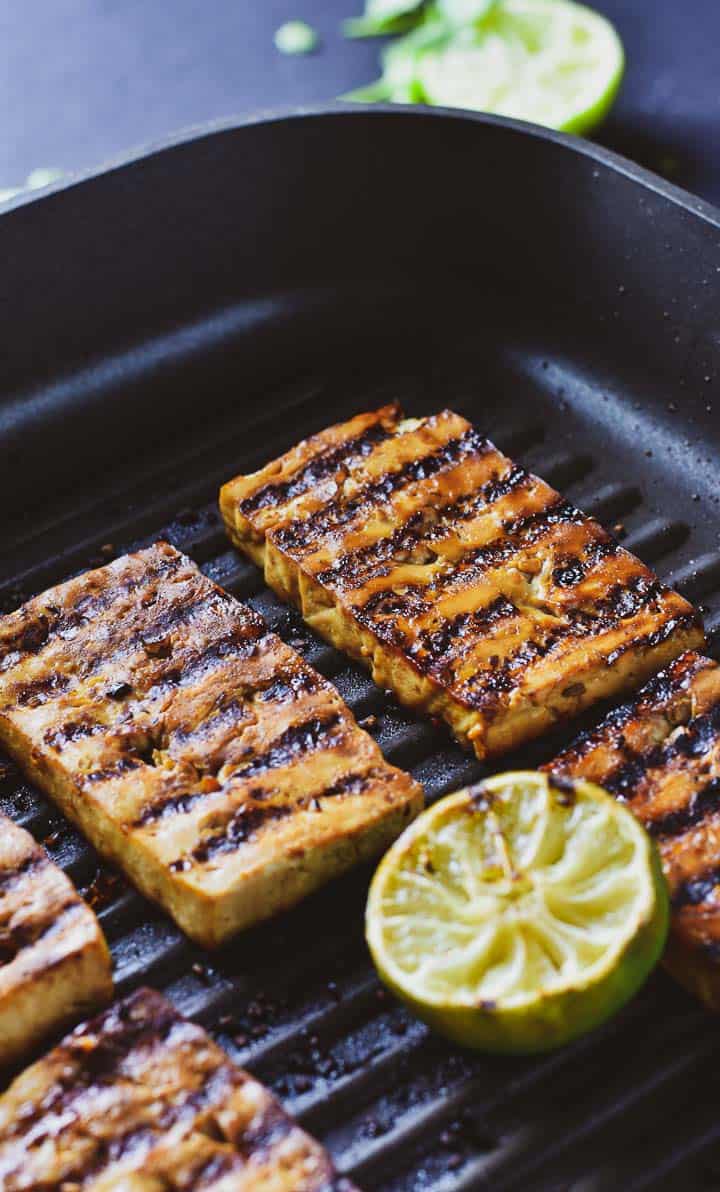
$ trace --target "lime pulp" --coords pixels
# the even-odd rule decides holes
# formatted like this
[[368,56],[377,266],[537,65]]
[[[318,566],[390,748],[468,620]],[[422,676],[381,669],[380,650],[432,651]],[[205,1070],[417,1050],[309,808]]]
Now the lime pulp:
[[440,801],[417,819],[387,853],[372,880],[365,921],[368,943],[381,978],[429,1024],[460,1043],[482,1049],[509,1052],[538,1051],[560,1045],[600,1024],[636,992],[659,958],[666,937],[668,917],[667,893],[655,846],[633,814],[600,789],[582,781],[559,791],[546,774],[522,772],[501,775]]

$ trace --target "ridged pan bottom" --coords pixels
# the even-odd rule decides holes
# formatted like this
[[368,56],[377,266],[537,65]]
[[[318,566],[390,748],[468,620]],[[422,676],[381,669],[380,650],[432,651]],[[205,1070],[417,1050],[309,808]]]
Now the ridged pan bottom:
[[[93,901],[111,944],[119,994],[148,983],[164,991],[179,1009],[205,1025],[239,1062],[278,1093],[289,1110],[331,1150],[340,1169],[366,1188],[387,1192],[482,1188],[564,1189],[591,1175],[596,1189],[675,1187],[700,1187],[720,1150],[720,1133],[713,1108],[720,1026],[660,973],[628,1009],[604,1030],[553,1056],[525,1061],[468,1055],[434,1038],[394,1003],[376,981],[363,941],[362,918],[369,871],[356,871],[270,924],[254,929],[211,958],[187,942],[173,925],[99,862],[74,829],[7,764],[0,779],[0,808],[32,831]],[[415,720],[374,687],[365,674],[318,640],[263,585],[257,569],[229,548],[216,511],[215,494],[224,478],[252,468],[330,420],[398,395],[409,412],[423,414],[444,403],[459,408],[498,443],[623,537],[623,542],[692,600],[705,600],[711,636],[719,622],[719,556],[696,547],[688,525],[671,509],[642,506],[643,476],[630,476],[557,406],[553,415],[528,415],[521,395],[494,411],[411,377],[386,386],[349,389],[333,378],[266,395],[266,421],[211,429],[150,479],[136,480],[87,511],[43,532],[33,569],[8,574],[0,593],[8,610],[34,591],[162,536],[194,558],[211,578],[251,604],[277,632],[334,683],[391,762],[410,769],[432,800],[483,773],[481,765],[454,745],[444,728]],[[547,761],[572,734],[545,740],[506,760],[508,766]]]

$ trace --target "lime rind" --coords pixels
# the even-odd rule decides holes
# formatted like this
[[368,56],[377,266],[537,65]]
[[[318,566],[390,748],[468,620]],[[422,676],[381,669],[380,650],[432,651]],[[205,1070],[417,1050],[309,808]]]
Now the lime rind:
[[494,778],[473,793],[461,792],[430,808],[396,843],[381,864],[372,885],[367,910],[367,939],[381,977],[420,1017],[459,1042],[491,1050],[532,1051],[562,1044],[606,1019],[638,989],[660,956],[668,926],[667,896],[655,847],[640,824],[608,795],[581,782],[570,807],[544,776],[528,772]]

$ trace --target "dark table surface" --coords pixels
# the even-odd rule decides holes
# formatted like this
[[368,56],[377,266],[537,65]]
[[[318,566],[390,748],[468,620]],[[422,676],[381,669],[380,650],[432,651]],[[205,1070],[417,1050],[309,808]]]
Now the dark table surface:
[[[361,0],[97,0],[22,0],[2,5],[0,36],[7,69],[0,73],[0,109],[3,115],[3,135],[0,139],[0,188],[20,185],[33,168],[87,169],[191,124],[265,108],[327,101],[377,75],[377,42],[346,42],[340,32],[341,19],[361,9]],[[616,23],[627,49],[628,70],[620,101],[598,139],[720,205],[720,0],[593,0]],[[322,36],[322,46],[313,56],[287,57],[274,50],[273,32],[281,22],[298,16],[313,24]]]

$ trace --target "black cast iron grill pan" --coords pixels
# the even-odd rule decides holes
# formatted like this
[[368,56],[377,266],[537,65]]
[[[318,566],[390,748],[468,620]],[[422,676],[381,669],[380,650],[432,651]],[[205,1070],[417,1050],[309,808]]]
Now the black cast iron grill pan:
[[[7,609],[49,584],[162,536],[190,554],[212,577],[253,606],[335,684],[395,763],[411,769],[433,799],[482,773],[441,728],[413,719],[278,603],[253,567],[229,548],[216,513],[216,490],[225,478],[259,465],[320,426],[396,396],[413,415],[451,406],[615,531],[667,581],[704,606],[712,650],[720,622],[720,422],[720,220],[714,211],[602,150],[514,123],[435,111],[338,109],[207,130],[29,202],[15,201],[0,220],[0,249],[4,263],[0,598]],[[35,834],[94,902],[113,949],[118,994],[150,982],[213,1032],[235,1058],[268,1083],[367,1192],[434,1189],[709,1188],[720,1186],[720,1131],[716,1113],[718,1024],[659,972],[626,1012],[598,1033],[553,1056],[528,1060],[471,1056],[435,1038],[380,990],[362,941],[362,913],[369,872],[356,872],[209,958],[103,864],[69,824],[7,763],[0,781],[0,807]],[[570,736],[570,729],[507,760],[510,766],[547,760]]]

